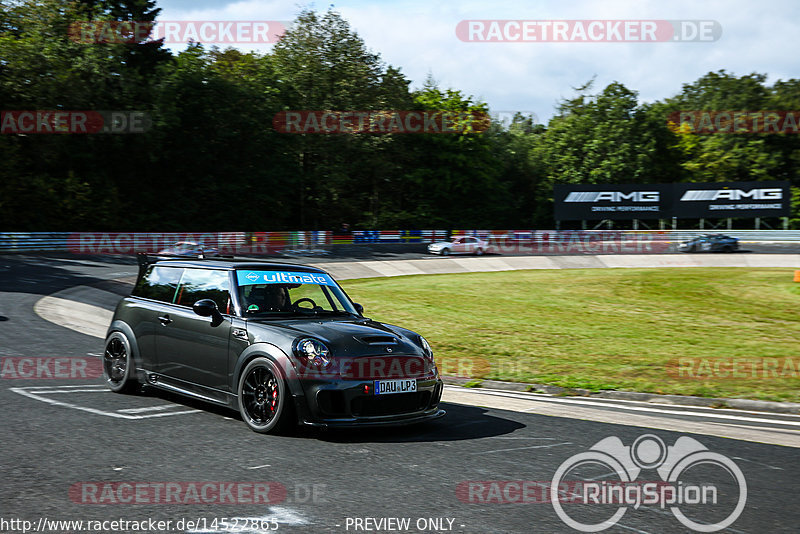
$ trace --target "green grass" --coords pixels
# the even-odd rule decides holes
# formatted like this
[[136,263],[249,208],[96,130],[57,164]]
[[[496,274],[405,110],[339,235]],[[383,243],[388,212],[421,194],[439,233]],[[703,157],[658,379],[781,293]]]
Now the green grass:
[[709,362],[744,362],[753,358],[790,358],[800,362],[800,284],[792,283],[792,269],[695,268],[601,269],[542,270],[444,275],[428,275],[344,281],[343,285],[354,300],[364,305],[368,317],[409,328],[423,334],[431,343],[443,374],[556,385],[568,388],[610,389],[672,394],[747,398],[800,402],[800,370],[765,378],[752,378],[747,371],[732,379],[715,375],[693,380],[676,374],[677,358],[702,358]]

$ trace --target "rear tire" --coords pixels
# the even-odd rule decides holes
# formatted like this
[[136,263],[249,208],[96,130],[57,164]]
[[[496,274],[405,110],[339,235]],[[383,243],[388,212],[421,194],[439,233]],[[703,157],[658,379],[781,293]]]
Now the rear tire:
[[483,249],[479,247],[475,250],[475,255],[478,256],[482,256],[484,253]]
[[241,417],[252,430],[259,433],[280,433],[285,432],[292,428],[295,422],[292,400],[281,371],[275,363],[264,357],[259,357],[249,362],[241,374],[237,390]]
[[135,362],[132,352],[131,343],[125,334],[120,331],[113,331],[106,340],[103,358],[103,374],[107,385],[115,393],[130,393],[138,389],[140,385],[136,376]]

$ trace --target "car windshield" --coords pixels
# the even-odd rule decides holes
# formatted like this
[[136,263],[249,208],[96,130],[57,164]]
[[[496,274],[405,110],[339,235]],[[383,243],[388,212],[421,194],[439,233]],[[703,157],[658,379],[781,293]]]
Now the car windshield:
[[257,270],[252,271],[240,270],[237,274],[240,300],[246,315],[276,316],[301,315],[357,315],[353,305],[333,279],[325,273]]

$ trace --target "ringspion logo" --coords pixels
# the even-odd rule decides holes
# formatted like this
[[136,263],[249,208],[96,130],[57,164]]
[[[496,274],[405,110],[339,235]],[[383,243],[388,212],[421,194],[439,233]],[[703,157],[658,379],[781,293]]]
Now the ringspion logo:
[[[671,446],[667,446],[659,437],[652,434],[640,435],[630,446],[625,446],[620,438],[613,436],[599,441],[588,450],[571,456],[557,468],[550,485],[550,501],[558,517],[570,527],[581,532],[599,532],[616,525],[630,508],[638,509],[641,505],[655,505],[668,510],[685,527],[698,532],[715,532],[731,526],[742,513],[747,500],[747,484],[743,473],[736,463],[726,456],[712,451],[693,438],[682,436]],[[575,501],[588,506],[573,506],[565,508],[560,497],[560,489],[564,480],[579,478],[574,474],[585,473],[589,468],[600,469],[601,476],[585,478]],[[712,482],[694,482],[699,469],[703,478],[714,476],[715,482],[721,474],[725,480],[736,487],[734,499],[727,488]],[[657,483],[634,484],[642,472],[655,470],[661,480]]]

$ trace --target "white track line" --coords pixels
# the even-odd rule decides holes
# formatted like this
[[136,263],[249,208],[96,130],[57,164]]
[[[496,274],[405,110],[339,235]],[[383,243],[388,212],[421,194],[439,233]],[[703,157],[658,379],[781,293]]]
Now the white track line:
[[[142,415],[131,415],[114,412],[109,412],[60,401],[37,395],[38,391],[34,392],[26,390],[22,388],[10,388],[11,391],[30,398],[56,406],[64,407],[95,414],[100,415],[117,418],[135,420],[150,418],[163,417],[177,415],[197,413],[202,410],[192,410]],[[76,390],[70,391],[75,392]]]
[[[641,406],[624,406],[590,400],[581,400],[573,398],[568,400],[559,398],[538,396],[534,397],[522,394],[517,394],[493,390],[486,390],[470,389],[469,392],[531,401],[557,403],[571,405],[578,404],[604,408],[615,407],[620,410],[635,411],[662,414],[715,419],[726,419],[730,420],[785,425],[800,427],[800,421],[793,421],[733,415],[723,413],[718,414],[671,410]],[[465,392],[463,388],[455,386],[446,386],[446,388]]]
[[171,408],[180,407],[179,405],[175,404],[169,404],[165,405],[161,405],[146,407],[122,409],[116,411],[119,413],[123,413],[132,414],[148,412],[157,411],[162,411],[167,410]]

